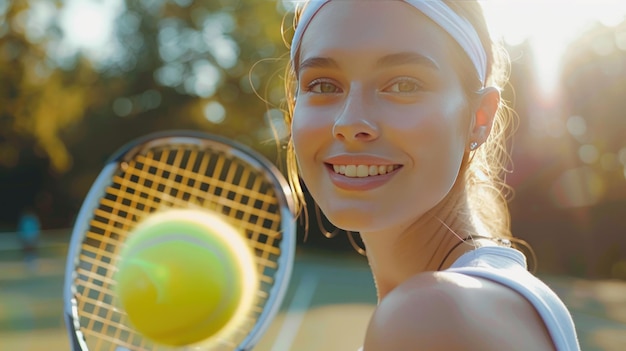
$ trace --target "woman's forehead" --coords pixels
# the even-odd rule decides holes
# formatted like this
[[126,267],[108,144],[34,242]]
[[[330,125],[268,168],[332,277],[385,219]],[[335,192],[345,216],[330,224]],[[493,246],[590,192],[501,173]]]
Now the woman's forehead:
[[396,52],[416,52],[426,56],[435,56],[446,55],[451,42],[446,33],[427,17],[411,6],[401,1],[332,1],[324,6],[312,19],[304,33],[300,47],[300,62],[314,56],[326,56],[339,53],[360,57],[367,55],[385,55]]

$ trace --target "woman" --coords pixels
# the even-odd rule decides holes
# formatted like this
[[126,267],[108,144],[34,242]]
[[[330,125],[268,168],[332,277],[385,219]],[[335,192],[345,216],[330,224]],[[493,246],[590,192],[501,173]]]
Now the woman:
[[288,122],[291,126],[289,162],[292,186],[302,194],[298,184],[301,178],[317,204],[333,224],[343,229],[360,233],[377,288],[379,303],[367,330],[363,351],[394,350],[579,350],[573,322],[565,306],[551,290],[527,271],[525,257],[509,245],[510,231],[502,175],[507,159],[506,142],[510,116],[500,98],[503,73],[477,1],[357,0],[312,0],[298,11],[291,52],[290,78],[287,83],[290,104]]

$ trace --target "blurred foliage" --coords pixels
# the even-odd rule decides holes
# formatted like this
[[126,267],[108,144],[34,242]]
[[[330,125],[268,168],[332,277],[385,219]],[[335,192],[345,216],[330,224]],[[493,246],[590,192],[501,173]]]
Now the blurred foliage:
[[58,134],[81,119],[86,106],[87,92],[81,89],[86,79],[82,64],[78,64],[75,71],[59,70],[49,56],[48,46],[59,40],[61,34],[56,26],[51,26],[46,35],[37,34],[36,28],[30,29],[29,1],[12,1],[1,1],[0,21],[2,25],[0,41],[0,76],[3,80],[0,96],[0,165],[9,168],[16,167],[21,161],[21,150],[29,140],[36,140],[36,152],[43,152],[50,160],[53,168],[63,171],[68,170],[71,162],[67,146]]
[[595,198],[617,200],[626,198],[626,114],[626,27],[626,21],[620,25],[615,27],[595,25],[569,47],[563,69],[563,85],[566,97],[565,106],[565,116],[568,133],[577,153],[579,164],[589,168],[588,182],[600,181],[597,192],[589,194]]
[[[96,61],[80,51],[69,54],[60,20],[70,1],[43,2],[34,0],[0,1],[0,72],[3,82],[0,92],[0,173],[3,194],[13,194],[10,198],[4,196],[2,222],[13,222],[22,207],[36,205],[44,197],[55,201],[43,201],[49,207],[38,209],[47,217],[59,219],[53,225],[66,225],[105,161],[117,148],[135,138],[154,131],[176,129],[192,129],[214,132],[252,146],[274,160],[277,156],[269,123],[279,121],[282,115],[275,108],[281,105],[282,87],[279,79],[284,62],[279,62],[286,50],[280,30],[281,21],[291,21],[279,2],[250,0],[190,1],[159,0],[121,1],[121,8],[115,19],[115,34],[107,57]],[[32,177],[15,176],[16,171],[32,163]],[[42,178],[53,177],[52,183],[42,187]],[[34,190],[20,193],[14,186],[21,183],[17,188]]]
[[572,152],[573,165],[559,180],[569,203],[582,214],[574,221],[580,234],[572,239],[579,240],[585,249],[580,251],[587,263],[582,275],[618,278],[624,278],[623,268],[626,257],[626,219],[626,146],[626,103],[626,21],[614,26],[596,25],[571,44],[563,62],[562,83],[564,93],[563,116],[569,142]]
[[564,272],[578,276],[623,278],[623,263],[626,258],[626,222],[624,218],[626,211],[626,98],[626,21],[616,26],[595,25],[570,44],[561,61],[558,100],[539,91],[531,85],[524,87],[519,80],[513,83],[517,90],[525,95],[516,97],[523,100],[522,106],[516,106],[521,122],[517,133],[514,154],[515,170],[511,177],[516,194],[511,204],[514,233],[530,242],[540,259],[539,270],[547,272]]

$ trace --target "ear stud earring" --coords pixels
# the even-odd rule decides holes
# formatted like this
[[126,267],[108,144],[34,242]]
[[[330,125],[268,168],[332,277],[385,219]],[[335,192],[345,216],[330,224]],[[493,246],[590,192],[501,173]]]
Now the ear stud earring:
[[471,142],[469,145],[470,150],[473,151],[477,149],[478,145],[478,143],[476,142]]

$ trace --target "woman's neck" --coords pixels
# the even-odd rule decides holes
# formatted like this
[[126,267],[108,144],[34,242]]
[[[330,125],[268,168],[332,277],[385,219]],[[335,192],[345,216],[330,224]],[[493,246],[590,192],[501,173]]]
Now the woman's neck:
[[438,205],[400,233],[361,233],[366,249],[368,259],[376,284],[379,301],[383,299],[390,291],[411,277],[422,272],[438,270],[443,263],[445,269],[462,254],[474,248],[471,244],[465,245],[458,245],[460,241],[475,232],[472,227],[469,213],[464,194],[450,195]]

